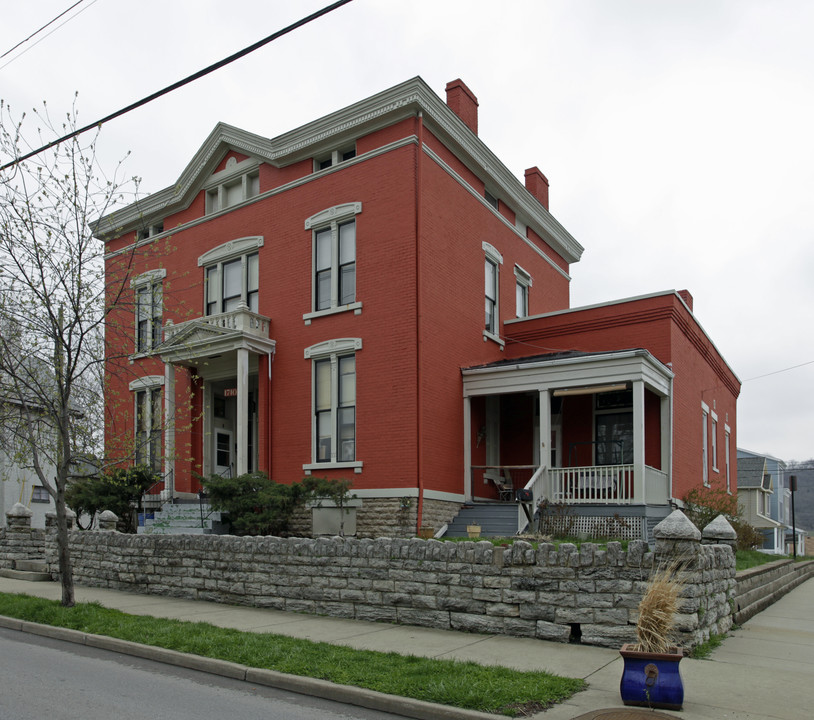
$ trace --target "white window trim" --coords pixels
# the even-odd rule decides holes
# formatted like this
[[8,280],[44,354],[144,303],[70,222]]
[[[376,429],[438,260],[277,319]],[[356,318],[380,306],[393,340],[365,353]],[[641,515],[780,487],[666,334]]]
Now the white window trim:
[[[205,215],[212,215],[230,210],[257,196],[248,194],[248,178],[257,176],[259,172],[259,160],[255,158],[249,158],[238,162],[235,157],[229,157],[224,169],[213,174],[204,185]],[[243,188],[243,199],[239,202],[224,208],[225,188],[240,178]],[[212,208],[210,204],[210,198],[214,190],[217,194],[217,208]]]
[[159,386],[163,386],[166,378],[162,375],[152,375],[150,376],[143,376],[134,380],[129,383],[129,390],[134,392],[140,390],[153,388]]
[[702,401],[702,431],[703,435],[702,444],[702,479],[704,487],[710,487],[709,468],[709,406]]
[[[500,322],[500,267],[503,263],[503,256],[494,246],[483,240],[482,248],[486,257],[496,265],[496,293],[494,314],[496,327],[499,328]],[[499,335],[484,328],[483,331],[483,338],[484,342],[490,340],[498,344],[502,350],[505,346],[505,342]]]
[[532,288],[533,282],[530,273],[516,263],[514,269],[514,274],[516,278],[516,285],[525,288],[525,302],[524,315],[515,315],[519,318],[524,317],[528,317],[529,313],[528,303],[529,297],[529,288]]
[[[345,163],[355,159],[357,150],[355,140],[354,142],[315,156],[313,160],[313,172],[315,173],[328,171],[341,163]],[[354,157],[343,161],[342,156],[352,149],[354,153]],[[331,165],[325,168],[320,168],[319,165],[330,157]]]
[[[362,338],[338,338],[312,345],[304,350],[304,359],[311,360],[329,359],[333,361],[344,355],[354,354],[362,348]],[[353,469],[356,474],[361,474],[363,466],[363,462],[359,460],[348,462],[313,462],[316,445],[316,435],[317,431],[314,410],[316,399],[314,395],[315,386],[314,379],[314,363],[311,362],[311,448],[312,462],[303,464],[302,469],[308,476],[314,471],[319,471],[327,469]],[[336,424],[333,411],[338,405],[338,400],[332,397],[332,433],[336,433]],[[332,361],[332,395],[338,392],[338,383],[333,374],[336,363]],[[336,441],[332,446],[336,449]]]
[[[150,399],[150,394],[152,390],[163,387],[165,383],[165,376],[153,375],[149,376],[143,376],[134,380],[129,383],[129,388],[133,395],[134,449],[138,445],[138,392],[147,392],[147,401],[146,405],[147,417],[145,424],[148,429],[148,434],[151,434],[155,426],[153,422],[152,412],[153,408]],[[164,417],[159,418],[158,426],[160,430]],[[148,440],[147,454],[149,458],[149,453],[150,449]],[[137,456],[137,451],[134,455],[134,461]]]
[[204,267],[235,258],[252,252],[264,246],[264,236],[248,236],[229,241],[208,251],[199,257],[197,263],[198,267]]
[[716,412],[712,411],[710,414],[711,421],[710,426],[710,433],[711,437],[710,448],[712,470],[717,473],[719,471],[717,454],[718,456],[718,444],[717,440],[718,424],[718,417]]
[[[150,345],[148,351],[138,350],[138,325],[139,321],[137,296],[138,290],[146,285],[155,285],[163,282],[167,274],[166,268],[157,268],[142,273],[130,280],[130,286],[134,292],[134,305],[135,338],[134,336],[136,351],[130,355],[130,360],[148,356],[153,354],[152,336],[153,330],[152,326],[153,318],[151,312],[149,329]],[[163,286],[162,288],[162,330],[163,328]]]
[[726,487],[727,493],[732,494],[731,483],[731,452],[730,448],[731,442],[731,429],[729,425],[725,423],[724,425],[725,439],[725,457]]
[[[246,258],[256,252],[264,246],[264,236],[248,236],[229,241],[208,251],[199,257],[197,263],[199,267],[204,267],[204,276],[202,285],[203,293],[202,315],[206,316],[208,301],[208,287],[206,273],[206,269],[218,265],[217,281],[222,283],[222,267],[225,263],[239,258],[243,258],[242,283],[242,292],[246,302]],[[221,286],[220,297],[221,313],[223,303],[222,290]]]
[[[312,230],[312,251],[311,274],[312,294],[311,307],[316,308],[317,292],[315,274],[317,250],[315,232],[329,227],[336,230],[334,242],[338,242],[338,225],[353,219],[362,212],[362,205],[360,201],[340,204],[323,210],[311,216],[304,221],[304,230]],[[337,305],[321,310],[313,310],[302,315],[305,325],[310,325],[313,319],[345,312],[352,312],[356,315],[360,315],[362,311],[362,301],[357,301],[344,305]],[[332,252],[332,283],[338,283],[338,267],[334,267],[338,262],[338,247],[333,247]]]

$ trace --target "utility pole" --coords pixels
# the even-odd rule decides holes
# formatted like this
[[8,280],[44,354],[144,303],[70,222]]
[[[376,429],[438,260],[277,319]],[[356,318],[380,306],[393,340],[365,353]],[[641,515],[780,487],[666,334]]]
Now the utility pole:
[[796,536],[795,509],[794,499],[797,486],[797,475],[789,475],[789,488],[791,492],[791,511],[792,517],[793,539],[793,556],[795,560],[797,557]]

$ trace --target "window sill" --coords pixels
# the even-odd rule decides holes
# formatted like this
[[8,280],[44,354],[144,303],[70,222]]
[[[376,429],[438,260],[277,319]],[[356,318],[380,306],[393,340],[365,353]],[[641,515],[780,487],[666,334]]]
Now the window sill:
[[356,302],[349,304],[303,314],[303,319],[306,325],[310,325],[312,320],[318,318],[346,312],[353,311],[355,315],[360,315],[362,310],[362,302]]
[[484,329],[483,334],[484,343],[485,341],[490,340],[498,344],[502,350],[505,345],[505,341],[501,339],[498,335]]
[[150,350],[148,351],[137,352],[128,356],[128,359],[131,365],[135,361],[140,359],[152,357],[157,355],[157,350]]
[[329,469],[353,469],[356,474],[362,473],[363,461],[354,461],[352,462],[327,462],[304,464],[302,467],[306,474],[309,475],[314,471],[319,471]]

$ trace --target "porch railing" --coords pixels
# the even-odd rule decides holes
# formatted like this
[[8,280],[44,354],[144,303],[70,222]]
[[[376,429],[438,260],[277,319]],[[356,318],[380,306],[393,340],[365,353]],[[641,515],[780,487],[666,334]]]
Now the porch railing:
[[473,495],[483,495],[479,491],[484,485],[490,486],[489,495],[497,494],[497,499],[501,501],[515,502],[515,492],[526,487],[530,479],[538,468],[536,465],[491,465],[471,466]]
[[168,321],[164,327],[164,340],[168,340],[192,323],[202,323],[223,329],[239,331],[252,335],[268,338],[269,334],[269,318],[253,312],[244,306],[232,311],[197,318],[176,324]]
[[634,466],[630,464],[618,465],[590,466],[548,469],[550,488],[549,498],[554,502],[600,504],[628,504],[634,501]]

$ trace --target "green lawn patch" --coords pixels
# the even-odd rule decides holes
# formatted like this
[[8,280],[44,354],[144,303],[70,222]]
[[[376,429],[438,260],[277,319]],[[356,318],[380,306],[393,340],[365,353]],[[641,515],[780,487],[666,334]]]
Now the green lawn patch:
[[790,559],[788,556],[772,555],[755,550],[738,550],[736,553],[736,571],[748,569],[779,560]]
[[497,666],[483,666],[473,662],[434,659],[354,649],[267,633],[253,633],[221,628],[208,624],[130,615],[92,603],[78,603],[74,608],[64,608],[57,602],[25,595],[0,593],[0,615],[76,630],[233,662],[239,664],[365,688],[385,693],[468,709],[514,716],[540,711],[571,696],[585,687],[584,681],[540,672],[519,671]]

